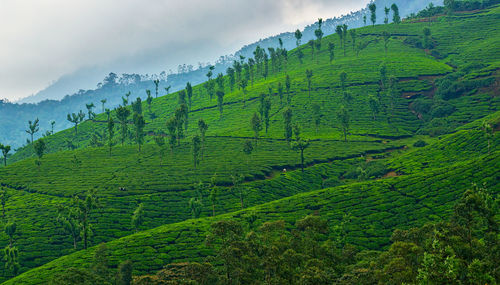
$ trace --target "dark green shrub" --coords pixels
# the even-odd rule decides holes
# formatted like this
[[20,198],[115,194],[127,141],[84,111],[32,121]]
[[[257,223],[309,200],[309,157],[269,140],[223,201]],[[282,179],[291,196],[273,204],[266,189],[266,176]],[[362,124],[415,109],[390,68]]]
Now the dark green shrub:
[[425,141],[421,140],[418,141],[413,144],[414,147],[423,147],[427,145],[428,145]]

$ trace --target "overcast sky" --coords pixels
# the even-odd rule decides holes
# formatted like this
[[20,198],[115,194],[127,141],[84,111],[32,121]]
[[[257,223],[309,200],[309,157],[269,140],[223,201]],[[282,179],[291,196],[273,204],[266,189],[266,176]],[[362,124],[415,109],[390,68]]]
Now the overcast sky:
[[0,0],[0,97],[15,100],[35,93],[63,75],[85,68],[97,66],[118,73],[158,73],[163,70],[174,69],[179,64],[213,61],[221,55],[231,54],[244,45],[272,35],[301,28],[321,17],[327,19],[365,7],[369,0],[174,0]]

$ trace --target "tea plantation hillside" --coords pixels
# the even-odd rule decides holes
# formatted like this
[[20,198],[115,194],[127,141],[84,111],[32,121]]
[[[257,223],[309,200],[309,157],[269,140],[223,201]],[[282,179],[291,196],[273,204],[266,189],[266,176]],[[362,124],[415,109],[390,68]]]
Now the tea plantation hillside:
[[[228,75],[223,78],[223,114],[219,115],[215,91],[211,99],[206,83],[193,88],[192,103],[189,109],[187,139],[198,132],[197,121],[202,117],[210,126],[207,132],[208,136],[254,136],[249,122],[254,112],[259,112],[259,95],[268,93],[271,86],[270,130],[266,133],[260,132],[262,137],[283,138],[282,112],[290,95],[294,122],[302,126],[304,136],[311,138],[329,138],[340,139],[342,135],[335,115],[342,103],[354,114],[349,131],[353,136],[370,134],[387,137],[397,137],[416,133],[437,134],[449,132],[460,125],[472,121],[498,109],[498,97],[493,96],[498,90],[499,44],[500,32],[495,28],[498,21],[500,8],[496,6],[479,12],[458,14],[451,17],[437,17],[431,25],[425,21],[407,21],[397,25],[380,25],[356,29],[354,49],[351,36],[345,36],[345,54],[337,34],[323,38],[320,52],[315,48],[313,60],[310,45],[290,51],[280,65],[277,58],[275,66],[269,59],[269,75],[265,78],[259,74],[258,64],[248,70],[248,82],[244,92],[235,83],[232,89]],[[85,121],[78,126],[78,134],[69,129],[46,138],[47,150],[51,152],[67,149],[69,140],[74,148],[105,143],[107,114],[100,114],[92,121]],[[147,102],[142,102],[142,107],[147,123],[146,132],[167,133],[166,122],[173,114],[178,105],[178,92],[152,100],[151,111]],[[369,95],[377,96],[379,93],[381,105],[375,121],[369,104]],[[312,106],[316,103],[322,106],[320,113],[320,131],[315,131]],[[16,153],[10,160],[14,161],[33,155],[33,147],[27,146]],[[344,102],[340,79],[341,72],[346,72],[345,90],[352,96],[352,101]],[[424,41],[423,28],[429,28],[431,32],[428,49],[421,48]],[[312,91],[309,98],[306,70],[312,70],[311,87]],[[389,77],[395,77],[398,81],[393,90],[389,90]],[[334,58],[330,64],[329,43],[334,43]],[[386,66],[385,85],[381,83],[380,69]],[[290,93],[286,92],[285,83],[286,75],[290,76]],[[387,54],[385,50],[384,31],[392,35],[387,42]],[[283,88],[283,100],[279,99],[278,88],[280,82]],[[298,57],[298,53],[303,54],[302,65]],[[430,100],[435,95],[441,100]],[[133,139],[127,139],[126,143],[133,143]]]
[[[71,234],[76,225],[66,222],[64,208],[95,194],[95,206],[81,223],[90,223],[89,246],[106,242],[110,251],[110,262],[114,266],[127,259],[134,261],[134,275],[152,273],[173,262],[200,261],[214,253],[202,243],[212,222],[227,219],[246,221],[255,219],[254,225],[281,219],[287,221],[287,229],[295,228],[293,222],[309,214],[320,214],[333,230],[344,224],[347,242],[361,249],[378,250],[389,247],[391,233],[398,228],[406,229],[449,217],[455,202],[473,183],[483,185],[497,195],[499,190],[500,144],[499,78],[500,56],[500,5],[486,9],[424,18],[412,18],[399,24],[377,25],[343,32],[342,41],[337,33],[288,52],[281,49],[257,50],[255,59],[243,59],[235,64],[234,75],[207,74],[207,82],[186,90],[126,106],[81,122],[77,126],[48,136],[22,148],[7,159],[7,166],[0,168],[0,179],[3,229],[15,227],[14,234],[0,233],[0,247],[17,246],[20,276],[15,277],[10,267],[0,266],[0,280],[10,284],[43,284],[69,267],[89,268],[96,247],[85,249],[80,232]],[[141,222],[134,224],[131,220],[137,207],[143,207]],[[200,121],[207,125],[206,134],[200,130]],[[114,122],[111,140],[109,118]],[[118,113],[130,111],[124,120]],[[300,148],[305,156],[302,164]]]
[[[457,147],[466,142],[471,145],[470,150],[476,154],[459,162],[443,162],[441,166],[422,169],[416,172],[395,177],[356,183],[300,194],[228,214],[170,224],[122,238],[107,244],[111,263],[115,265],[124,260],[131,259],[134,263],[135,274],[153,273],[167,263],[186,261],[198,261],[211,254],[211,250],[203,244],[210,224],[217,219],[239,219],[246,221],[255,216],[255,225],[268,221],[283,219],[288,223],[286,228],[293,228],[293,222],[305,215],[315,213],[328,220],[330,228],[338,227],[348,213],[350,222],[346,224],[347,242],[361,248],[378,249],[388,246],[391,233],[396,228],[404,229],[425,224],[430,221],[438,221],[450,214],[455,200],[473,183],[481,184],[490,189],[498,190],[500,158],[498,132],[495,137],[494,151],[487,153],[485,139],[476,140],[477,130],[470,130],[447,136],[442,140],[448,142],[450,147]],[[95,248],[87,251],[81,251],[56,260],[21,275],[5,284],[35,284],[42,283],[69,267],[89,267],[92,260]],[[421,156],[433,157],[446,155],[447,149],[440,150],[440,140],[418,150],[419,156],[415,157],[416,151],[408,152],[406,161],[418,161]],[[327,170],[333,166],[329,163],[311,167],[311,171]],[[402,168],[398,165],[389,162],[389,166],[400,172]],[[339,232],[331,231],[333,236]],[[301,175],[293,173],[288,175]]]

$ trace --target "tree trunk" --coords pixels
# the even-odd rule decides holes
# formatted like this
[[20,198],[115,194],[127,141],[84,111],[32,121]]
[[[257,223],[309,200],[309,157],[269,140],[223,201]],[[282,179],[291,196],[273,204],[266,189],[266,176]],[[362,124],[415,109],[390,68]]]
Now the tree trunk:
[[77,239],[75,235],[73,238],[73,243],[74,249],[77,249]]
[[304,151],[302,148],[301,150],[301,168],[303,173],[304,171],[304,157],[303,153]]
[[215,204],[212,204],[213,216],[214,218],[215,216]]

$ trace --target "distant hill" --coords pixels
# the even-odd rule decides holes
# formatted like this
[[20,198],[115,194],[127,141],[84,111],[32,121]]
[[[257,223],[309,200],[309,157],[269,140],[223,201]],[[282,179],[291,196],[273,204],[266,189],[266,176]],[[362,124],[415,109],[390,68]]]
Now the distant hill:
[[[133,74],[120,75],[115,84],[103,86],[102,82],[97,84],[102,76],[109,73],[102,68],[91,68],[79,70],[73,74],[65,75],[45,89],[31,96],[22,99],[15,103],[0,101],[0,113],[4,119],[0,121],[0,142],[10,145],[17,149],[26,143],[27,134],[25,132],[29,120],[40,119],[40,131],[35,136],[35,139],[52,130],[50,122],[55,120],[54,131],[59,131],[70,127],[71,123],[66,120],[66,114],[86,110],[85,104],[92,103],[97,106],[94,111],[98,113],[102,112],[100,100],[107,99],[106,107],[111,109],[118,106],[122,101],[121,97],[130,91],[132,94],[129,99],[146,98],[145,88],[154,90],[154,85],[151,80],[158,77],[161,81],[159,91],[161,95],[166,94],[164,87],[171,86],[170,93],[184,88],[188,81],[196,85],[206,80],[207,67],[197,69],[187,68],[180,68],[181,72],[176,74],[152,76]],[[277,46],[279,37],[283,40],[284,47],[291,51],[296,45],[293,33],[288,32],[261,40],[243,47],[233,55],[225,56],[215,64],[214,74],[224,72],[238,56],[252,57],[257,45],[265,49]],[[377,10],[377,23],[383,23],[384,16],[383,7],[389,7],[394,3],[399,4],[401,16],[405,17],[420,10],[430,3],[441,4],[442,0],[376,0]],[[362,17],[369,12],[365,9],[339,17],[325,20],[323,29],[326,35],[334,33],[336,26],[345,23],[351,28],[357,28],[364,25]],[[302,43],[306,42],[314,37],[314,30],[318,27],[315,23],[304,28]],[[95,88],[88,88],[91,86],[98,86]]]

